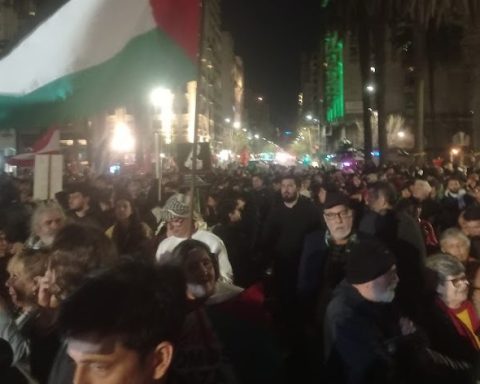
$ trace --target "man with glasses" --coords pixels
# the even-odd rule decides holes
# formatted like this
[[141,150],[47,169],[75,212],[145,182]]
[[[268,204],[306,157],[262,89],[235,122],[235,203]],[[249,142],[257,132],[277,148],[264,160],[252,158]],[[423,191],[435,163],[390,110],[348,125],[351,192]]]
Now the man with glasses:
[[315,302],[318,294],[322,293],[328,294],[344,277],[344,273],[347,245],[356,239],[354,227],[354,213],[350,206],[350,201],[347,195],[339,192],[328,193],[324,206],[323,215],[326,224],[327,230],[320,230],[313,232],[306,236],[304,243],[300,266],[299,275],[298,293],[302,301]]
[[326,229],[315,231],[306,236],[304,243],[299,272],[299,281],[297,289],[298,298],[300,305],[300,315],[303,326],[307,333],[311,351],[308,355],[317,363],[322,360],[323,344],[323,323],[325,311],[334,289],[344,279],[348,248],[358,239],[354,226],[354,212],[351,207],[351,202],[348,196],[340,192],[329,192],[324,204],[323,215],[326,225]]

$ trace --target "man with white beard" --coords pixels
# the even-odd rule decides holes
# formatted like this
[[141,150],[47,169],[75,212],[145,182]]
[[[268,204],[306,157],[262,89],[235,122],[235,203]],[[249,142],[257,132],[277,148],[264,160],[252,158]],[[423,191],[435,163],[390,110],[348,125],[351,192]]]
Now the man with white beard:
[[346,277],[335,290],[333,297],[328,306],[325,321],[325,347],[327,382],[339,384],[346,383],[362,383],[375,384],[396,382],[402,373],[397,371],[399,360],[397,355],[399,342],[406,336],[416,331],[412,322],[405,318],[400,318],[391,303],[395,297],[395,289],[399,280],[396,272],[395,257],[384,245],[375,240],[363,240],[354,244],[351,248],[346,267]]

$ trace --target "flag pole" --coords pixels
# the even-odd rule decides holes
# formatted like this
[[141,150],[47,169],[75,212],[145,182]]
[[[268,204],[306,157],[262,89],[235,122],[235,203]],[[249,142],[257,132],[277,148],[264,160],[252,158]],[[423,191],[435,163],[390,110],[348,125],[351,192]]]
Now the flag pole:
[[202,63],[204,48],[204,39],[205,23],[204,23],[206,11],[206,0],[198,0],[200,9],[198,44],[197,65],[197,79],[195,103],[194,129],[192,152],[192,169],[190,191],[190,210],[189,214],[190,226],[190,238],[195,231],[194,222],[195,196],[197,169],[198,132],[199,118],[199,109],[202,91]]

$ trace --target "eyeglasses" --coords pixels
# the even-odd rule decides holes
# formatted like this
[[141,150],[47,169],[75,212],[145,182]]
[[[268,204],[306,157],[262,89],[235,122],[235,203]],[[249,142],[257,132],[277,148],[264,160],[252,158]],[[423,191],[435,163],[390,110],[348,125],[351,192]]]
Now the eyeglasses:
[[465,275],[461,277],[453,279],[448,279],[445,281],[450,282],[451,282],[454,287],[456,288],[460,288],[462,284],[469,285],[470,283]]
[[352,215],[352,211],[350,210],[344,210],[336,213],[332,212],[328,213],[324,213],[324,215],[325,219],[331,221],[336,219],[337,218],[342,220],[345,219],[350,218]]

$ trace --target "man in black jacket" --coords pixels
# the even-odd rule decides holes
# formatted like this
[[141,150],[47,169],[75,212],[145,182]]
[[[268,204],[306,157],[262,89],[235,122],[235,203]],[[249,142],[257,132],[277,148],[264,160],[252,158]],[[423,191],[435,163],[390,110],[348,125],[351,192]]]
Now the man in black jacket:
[[398,282],[394,255],[382,244],[373,240],[365,240],[352,245],[346,268],[346,278],[337,288],[327,310],[325,321],[326,383],[345,384],[387,384],[400,382],[400,369],[398,354],[400,345],[406,335],[414,332],[414,325],[406,319],[400,319],[390,304],[395,296],[395,289]]
[[263,229],[262,243],[264,251],[273,265],[273,294],[280,304],[280,308],[290,312],[289,306],[295,301],[299,265],[303,242],[306,234],[318,227],[321,222],[312,201],[299,194],[300,180],[292,176],[284,176],[281,182],[281,190],[282,202],[272,208]]

